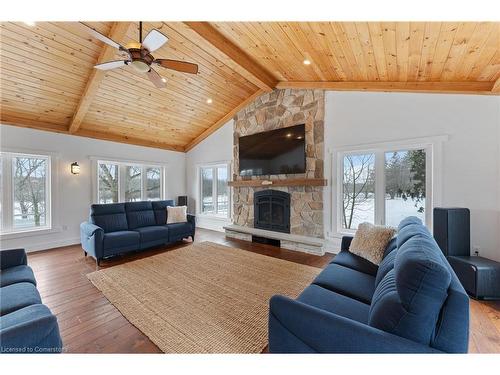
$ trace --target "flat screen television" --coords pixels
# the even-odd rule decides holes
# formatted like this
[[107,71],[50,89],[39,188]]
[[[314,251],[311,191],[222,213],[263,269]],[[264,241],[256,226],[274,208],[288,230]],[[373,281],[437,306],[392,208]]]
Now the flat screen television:
[[273,175],[282,174],[290,174],[305,173],[306,167],[305,144],[305,124],[239,137],[239,172],[241,176]]

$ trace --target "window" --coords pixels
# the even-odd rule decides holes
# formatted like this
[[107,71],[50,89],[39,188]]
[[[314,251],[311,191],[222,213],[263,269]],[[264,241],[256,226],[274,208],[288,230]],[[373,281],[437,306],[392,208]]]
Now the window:
[[355,155],[345,155],[343,161],[343,196],[342,219],[344,229],[355,229],[361,222],[369,222],[374,223],[375,217],[374,196],[375,198],[374,154],[359,154]]
[[337,154],[337,168],[338,172],[337,187],[337,232],[350,232],[356,230],[360,223],[365,222],[396,227],[405,217],[415,216],[421,219],[425,224],[430,225],[432,181],[431,161],[433,148],[432,144],[414,145],[409,144],[399,147],[395,145],[386,145],[372,148],[341,152]]
[[1,177],[0,182],[2,189],[0,231],[3,233],[27,231],[39,229],[50,229],[51,225],[50,203],[51,197],[50,183],[51,179],[51,157],[44,155],[40,155],[9,153],[1,153]]
[[163,190],[164,172],[164,167],[160,166],[154,166],[135,163],[128,163],[112,161],[97,161],[97,202],[102,203],[106,203],[129,202],[145,200],[159,200],[163,198],[164,194]]
[[229,189],[228,185],[229,167],[227,163],[223,165],[200,167],[200,210],[202,214],[224,217],[229,217]]

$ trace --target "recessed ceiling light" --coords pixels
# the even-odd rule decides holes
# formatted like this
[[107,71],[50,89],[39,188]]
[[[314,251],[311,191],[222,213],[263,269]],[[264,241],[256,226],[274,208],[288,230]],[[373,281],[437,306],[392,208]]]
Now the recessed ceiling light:
[[290,138],[291,136],[292,138],[292,133],[287,133],[287,135],[286,136]]
[[28,26],[32,27],[35,26],[36,23],[33,21],[24,21],[24,23]]
[[167,82],[166,78],[162,78],[162,80],[165,84]]
[[212,104],[213,100],[210,98],[209,97],[206,101],[207,104]]
[[300,139],[298,140],[302,139],[302,136],[298,136],[297,139]]
[[310,65],[311,63],[311,61],[307,59],[306,58],[303,62],[304,65]]

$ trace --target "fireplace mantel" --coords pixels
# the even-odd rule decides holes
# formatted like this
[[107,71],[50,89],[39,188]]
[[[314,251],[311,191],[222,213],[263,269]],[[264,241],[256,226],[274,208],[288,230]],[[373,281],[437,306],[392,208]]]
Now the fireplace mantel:
[[257,179],[247,180],[229,181],[228,185],[232,187],[260,187],[283,186],[327,186],[327,180],[319,178],[299,178],[295,179],[291,178],[284,179]]

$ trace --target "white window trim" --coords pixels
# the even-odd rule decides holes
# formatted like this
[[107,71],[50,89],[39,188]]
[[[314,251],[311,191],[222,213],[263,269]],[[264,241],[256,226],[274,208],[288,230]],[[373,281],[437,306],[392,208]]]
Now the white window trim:
[[[59,170],[60,154],[41,150],[18,148],[2,148],[1,154],[6,154],[20,156],[49,158],[48,171],[49,176],[46,187],[47,195],[47,210],[46,225],[42,227],[36,227],[20,229],[15,229],[9,226],[7,231],[0,232],[0,239],[6,240],[59,232],[62,230],[59,224],[59,197],[58,193],[59,181]],[[2,195],[0,198],[3,202],[2,217],[2,226],[13,219],[9,216],[12,211],[13,196],[12,183],[12,163],[6,163],[9,165],[2,164],[2,175],[8,172],[10,182],[10,186],[2,185]]]
[[[199,163],[195,166],[197,166],[197,180],[198,178],[196,195],[197,199],[196,210],[196,215],[201,217],[219,220],[224,221],[232,218],[232,188],[228,185],[228,212],[227,216],[225,215],[214,214],[206,213],[202,212],[201,185],[202,185],[201,172],[202,168],[212,168],[225,167],[227,168],[228,182],[231,180],[232,172],[232,161],[221,161],[206,163]],[[213,181],[213,186],[216,184],[217,178],[216,172]]]
[[[441,205],[442,199],[442,151],[443,143],[450,138],[446,135],[439,135],[439,136],[416,138],[377,143],[365,144],[337,147],[334,153],[332,153],[332,186],[331,197],[332,201],[331,212],[331,231],[337,239],[345,235],[352,235],[356,231],[342,228],[342,212],[340,204],[343,200],[342,193],[342,188],[343,179],[340,173],[343,169],[342,162],[344,156],[350,154],[371,153],[375,154],[375,164],[376,176],[381,176],[376,179],[375,186],[376,191],[384,190],[385,184],[385,177],[384,168],[385,152],[413,149],[426,149],[426,176],[430,177],[426,179],[426,208],[425,217],[426,225],[432,232],[432,211],[434,207]],[[375,193],[375,224],[381,224],[385,217],[385,201],[382,200],[383,195]]]
[[[93,203],[98,204],[98,191],[99,187],[98,172],[98,163],[103,163],[116,164],[119,166],[118,171],[118,190],[119,192],[118,203],[124,203],[124,192],[121,181],[121,176],[124,172],[125,166],[141,166],[143,173],[147,167],[156,167],[161,168],[160,189],[160,200],[164,200],[167,195],[166,181],[166,177],[168,173],[168,163],[160,163],[152,161],[142,160],[132,160],[116,158],[90,156],[89,158],[91,162],[92,182],[92,199]],[[144,189],[145,180],[143,177],[141,172],[142,188],[141,196]]]

